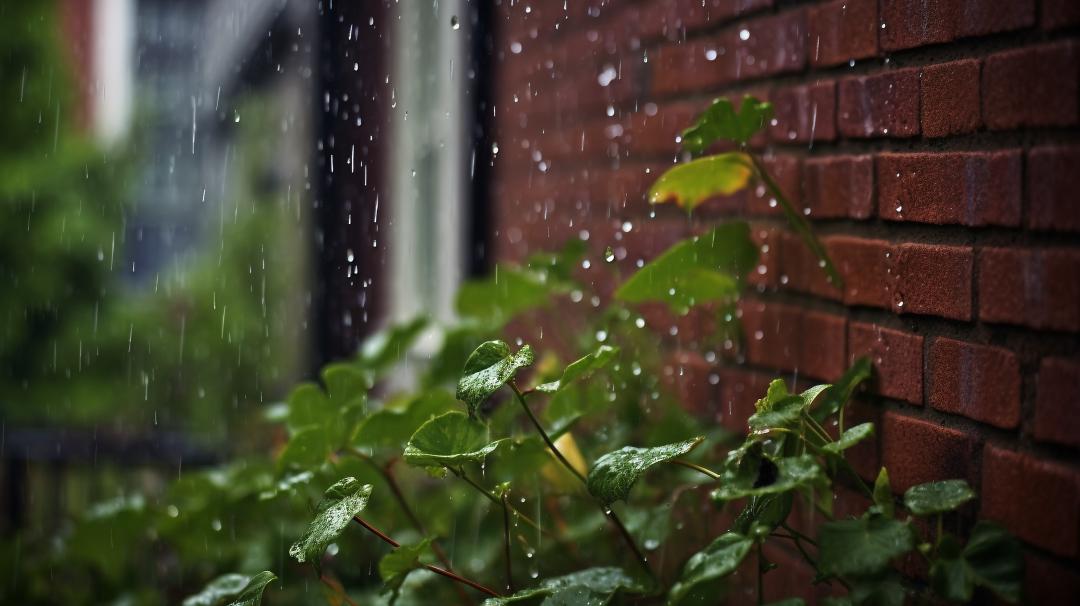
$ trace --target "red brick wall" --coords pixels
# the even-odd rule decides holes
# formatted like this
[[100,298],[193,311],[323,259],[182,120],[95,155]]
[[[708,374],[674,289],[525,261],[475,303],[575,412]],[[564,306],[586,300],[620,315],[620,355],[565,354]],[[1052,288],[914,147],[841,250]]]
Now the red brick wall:
[[[692,408],[738,430],[771,375],[830,381],[856,356],[871,354],[877,367],[876,395],[859,404],[859,415],[879,421],[879,443],[863,449],[859,468],[870,474],[878,461],[889,467],[897,490],[936,478],[965,477],[983,496],[968,516],[1000,520],[1029,546],[1028,582],[1035,603],[1044,603],[1080,591],[1080,200],[1075,188],[1080,172],[1080,3],[1073,0],[758,0],[502,1],[497,11],[496,159],[493,198],[497,259],[519,259],[529,250],[553,248],[586,231],[595,252],[612,245],[624,276],[681,237],[730,216],[748,216],[763,247],[762,264],[741,313],[748,339],[744,364],[723,363],[722,345],[707,341],[703,314],[676,320],[650,314],[672,363],[685,371],[679,389]],[[754,144],[765,152],[780,184],[813,221],[847,283],[843,293],[832,288],[760,190],[703,206],[692,225],[674,208],[650,209],[642,197],[649,184],[679,154],[675,136],[715,96],[747,93],[774,101],[777,121]],[[585,271],[606,295],[612,286],[595,271]]]

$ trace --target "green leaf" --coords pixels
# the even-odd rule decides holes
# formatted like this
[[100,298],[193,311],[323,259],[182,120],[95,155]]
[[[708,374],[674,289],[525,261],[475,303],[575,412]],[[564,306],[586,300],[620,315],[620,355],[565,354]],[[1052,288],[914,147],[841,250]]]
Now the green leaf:
[[545,281],[545,275],[499,264],[491,277],[464,283],[457,292],[456,309],[459,315],[479,322],[493,329],[500,328],[513,318],[523,312],[548,305],[552,294],[560,291],[560,285]]
[[836,414],[846,405],[857,386],[870,377],[872,368],[869,357],[860,357],[845,372],[843,376],[829,387],[821,396],[811,414],[819,423],[824,421],[829,417]]
[[488,429],[485,424],[460,412],[449,412],[430,420],[417,429],[404,450],[404,459],[411,465],[423,467],[457,467],[468,462],[482,462],[486,456],[496,449],[501,441],[491,442],[488,437]]
[[428,318],[418,317],[407,322],[393,325],[383,330],[379,331],[364,341],[359,357],[359,362],[364,368],[369,369],[377,375],[381,375],[404,357],[415,341],[429,325]]
[[326,386],[330,402],[338,409],[351,404],[365,401],[367,392],[372,387],[372,381],[366,373],[350,363],[334,363],[324,367],[321,373],[323,382]]
[[326,428],[338,421],[338,408],[329,399],[320,387],[313,383],[302,383],[292,390],[287,400],[289,409],[288,420],[288,426],[293,432],[310,427]]
[[753,544],[753,540],[737,533],[728,532],[715,539],[709,546],[695,554],[688,560],[679,579],[672,587],[669,594],[669,604],[677,604],[697,586],[729,575],[734,572],[747,556]]
[[955,479],[922,484],[909,488],[904,495],[904,506],[915,515],[923,516],[951,511],[976,497],[974,491],[968,486],[967,482],[961,479]]
[[323,428],[316,426],[309,426],[298,431],[290,436],[289,440],[279,456],[278,464],[281,469],[287,469],[291,467],[306,468],[316,467],[325,461],[333,448],[327,440],[326,433]]
[[976,585],[987,587],[1004,600],[1014,603],[1020,601],[1024,572],[1024,560],[1020,542],[1005,530],[990,522],[980,521],[975,526],[963,551],[963,556],[974,576]]
[[244,588],[228,606],[260,606],[264,590],[267,585],[277,579],[276,575],[268,571],[262,571],[253,576]]
[[714,100],[712,104],[697,120],[694,124],[682,133],[682,147],[695,154],[704,152],[711,144],[718,140],[726,140],[738,143],[745,143],[767,124],[773,113],[771,103],[762,102],[750,96],[744,96],[739,113],[735,113],[731,99],[721,98]]
[[703,202],[716,196],[730,195],[746,187],[752,174],[751,162],[747,156],[739,151],[709,156],[676,165],[661,175],[649,189],[648,199],[651,204],[659,204],[671,201],[684,210],[692,211]]
[[534,600],[544,596],[543,606],[576,606],[582,604],[601,606],[607,604],[618,592],[643,594],[647,589],[644,585],[618,568],[610,567],[597,567],[543,580],[539,586],[521,590],[510,596],[486,599],[482,606],[501,606]]
[[577,237],[570,237],[559,252],[539,252],[531,255],[525,263],[528,268],[541,278],[542,283],[569,285],[573,284],[573,275],[586,251],[586,242]]
[[873,423],[867,422],[855,426],[845,430],[838,440],[826,444],[821,448],[826,452],[837,454],[854,446],[860,442],[873,435],[874,429]]
[[568,386],[574,381],[608,365],[618,354],[618,348],[607,345],[601,345],[597,350],[573,362],[565,368],[560,379],[539,385],[534,388],[537,392],[554,393]]
[[314,473],[310,471],[303,471],[296,473],[287,475],[270,488],[262,491],[259,495],[259,500],[267,500],[275,498],[282,493],[292,493],[297,486],[309,483],[314,477]]
[[779,389],[783,387],[783,382],[779,383],[780,388],[776,388],[777,380],[770,385],[769,392],[764,400],[759,400],[756,406],[757,412],[748,419],[748,427],[753,431],[761,431],[773,428],[792,428],[798,425],[804,411],[808,410],[819,395],[830,387],[829,385],[820,385],[812,387],[799,395],[781,396]]
[[895,513],[895,506],[889,476],[886,468],[882,466],[875,481],[873,489],[873,500],[875,505],[880,511],[884,515],[888,517],[894,517]]
[[317,514],[310,524],[304,536],[290,547],[289,554],[300,563],[310,562],[318,568],[323,553],[328,545],[340,535],[356,515],[366,508],[372,489],[371,485],[361,485],[354,477],[347,477],[334,484],[326,490],[324,499],[319,505]]
[[885,571],[893,559],[914,549],[915,535],[908,524],[880,515],[870,515],[862,518],[824,523],[819,530],[819,540],[820,568],[822,572],[840,575],[873,575]]
[[645,471],[657,464],[684,455],[701,443],[704,437],[697,437],[685,441],[651,448],[641,448],[628,446],[604,455],[598,459],[588,475],[587,482],[589,492],[605,504],[609,504],[619,500],[625,500],[632,486]]
[[518,370],[532,364],[534,357],[532,350],[527,344],[516,353],[511,353],[510,347],[504,341],[494,340],[483,343],[470,355],[465,364],[462,378],[458,381],[456,397],[467,404],[470,416],[474,416],[478,407],[502,386],[512,379]]
[[417,543],[400,546],[381,558],[378,565],[379,574],[385,584],[385,589],[389,590],[396,596],[409,573],[421,566],[420,557],[426,552],[435,537],[428,537]]
[[457,401],[452,394],[442,389],[431,389],[409,399],[402,408],[383,408],[371,414],[362,421],[352,442],[356,446],[371,448],[402,448],[419,427],[433,417],[452,410],[457,406]]
[[677,314],[685,314],[695,305],[734,299],[740,292],[744,276],[756,264],[759,249],[750,238],[749,226],[743,222],[731,222],[722,225],[703,235],[681,241],[647,264],[619,287],[615,294],[616,298],[627,303],[640,303],[653,301],[664,302]]
[[183,606],[219,606],[226,599],[237,595],[247,587],[251,577],[246,575],[232,573],[219,576],[211,581],[198,593],[188,597],[182,602]]

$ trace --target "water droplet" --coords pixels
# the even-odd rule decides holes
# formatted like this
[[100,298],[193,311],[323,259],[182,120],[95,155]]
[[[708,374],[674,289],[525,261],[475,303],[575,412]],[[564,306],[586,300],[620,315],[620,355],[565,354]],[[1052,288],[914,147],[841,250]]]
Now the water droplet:
[[709,49],[705,51],[705,58],[709,61],[715,61],[717,57],[717,51],[714,49]]
[[748,40],[750,36],[750,32],[746,29],[745,28],[740,30],[739,35],[740,39],[744,41]]
[[513,54],[520,54],[522,51],[522,46],[519,42],[515,41],[510,44],[510,49]]
[[459,19],[456,15],[452,15],[450,21],[451,28],[454,30],[458,30],[460,27]]
[[604,259],[608,264],[614,262],[616,257],[614,251],[609,245],[605,250]]

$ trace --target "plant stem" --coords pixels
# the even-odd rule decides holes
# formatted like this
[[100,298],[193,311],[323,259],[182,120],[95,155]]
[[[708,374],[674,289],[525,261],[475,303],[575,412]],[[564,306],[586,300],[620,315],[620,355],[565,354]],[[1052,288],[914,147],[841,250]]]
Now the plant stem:
[[695,470],[715,480],[720,479],[721,475],[707,468],[682,459],[675,458],[667,461],[670,463],[678,465]]
[[[562,464],[568,470],[582,482],[587,492],[588,483],[586,479],[562,454],[554,444],[527,404],[523,395],[512,380],[509,384],[522,408],[523,408],[539,434],[552,453]],[[593,498],[594,502],[599,506],[604,514],[616,528],[643,568],[653,579],[657,578],[649,565],[647,559],[638,547],[632,536],[612,508]]]
[[514,592],[513,581],[511,555],[510,521],[509,508],[505,492],[502,496],[502,502],[504,529],[504,553],[506,573],[506,591],[511,594]]
[[764,571],[763,542],[758,542],[757,547],[758,556],[757,567],[757,604],[760,606],[764,604],[763,585]]
[[[458,470],[451,467],[446,467],[451,473],[460,478],[479,492],[486,498],[493,503],[501,507],[504,506],[504,502],[499,498],[465,474],[464,470]],[[521,520],[541,533],[547,533],[538,523],[530,518],[508,503],[505,503],[506,507],[517,515]]]
[[347,604],[350,606],[358,606],[355,602],[351,600],[345,591],[343,586],[338,581],[336,584],[324,575],[320,575],[319,580],[330,589]]
[[[427,564],[421,564],[421,567],[440,575],[473,588],[492,597],[502,597],[500,594],[472,580],[465,578],[450,570]],[[400,547],[400,544],[366,521],[358,515],[353,517],[356,522],[385,542],[395,548]]]

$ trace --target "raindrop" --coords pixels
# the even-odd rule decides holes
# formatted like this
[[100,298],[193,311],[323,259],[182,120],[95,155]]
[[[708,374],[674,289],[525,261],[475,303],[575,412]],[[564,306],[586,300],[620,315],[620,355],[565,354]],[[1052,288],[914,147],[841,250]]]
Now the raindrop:
[[457,31],[460,27],[459,19],[456,15],[452,15],[450,20],[450,24],[452,29]]
[[750,38],[750,34],[749,30],[744,28],[744,29],[740,30],[739,35],[740,39],[744,41],[748,40]]
[[717,57],[717,51],[714,49],[709,49],[705,51],[705,58],[709,61],[715,61]]
[[614,262],[616,257],[612,247],[608,246],[605,251],[604,260],[608,263]]

